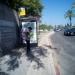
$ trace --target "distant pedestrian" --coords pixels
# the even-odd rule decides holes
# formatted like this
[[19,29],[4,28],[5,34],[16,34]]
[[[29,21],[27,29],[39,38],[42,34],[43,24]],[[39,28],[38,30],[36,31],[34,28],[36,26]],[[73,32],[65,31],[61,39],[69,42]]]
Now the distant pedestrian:
[[23,36],[26,43],[27,50],[27,54],[29,54],[31,50],[30,49],[30,35],[32,31],[32,29],[33,28],[29,27],[28,28],[24,30],[23,34],[25,35]]

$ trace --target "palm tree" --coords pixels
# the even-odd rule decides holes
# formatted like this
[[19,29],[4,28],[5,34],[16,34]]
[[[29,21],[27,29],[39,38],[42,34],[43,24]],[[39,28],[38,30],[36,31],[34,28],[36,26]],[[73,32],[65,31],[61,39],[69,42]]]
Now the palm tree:
[[72,23],[72,17],[74,17],[74,14],[72,10],[71,9],[67,11],[65,15],[65,18],[69,18],[70,23],[69,23],[71,27]]
[[73,2],[72,5],[72,9],[75,8],[75,2]]

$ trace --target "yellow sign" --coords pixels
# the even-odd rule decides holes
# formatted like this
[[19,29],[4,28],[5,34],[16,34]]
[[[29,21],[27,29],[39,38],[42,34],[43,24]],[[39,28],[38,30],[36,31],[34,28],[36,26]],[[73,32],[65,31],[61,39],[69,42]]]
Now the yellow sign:
[[19,11],[19,16],[25,16],[26,15],[26,11],[25,8],[20,8]]

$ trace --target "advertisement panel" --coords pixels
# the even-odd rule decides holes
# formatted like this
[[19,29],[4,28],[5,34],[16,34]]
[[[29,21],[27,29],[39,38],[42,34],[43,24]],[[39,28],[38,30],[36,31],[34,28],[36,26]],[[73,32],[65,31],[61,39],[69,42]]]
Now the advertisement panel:
[[[32,29],[31,35],[30,38],[30,43],[37,43],[37,33],[36,26],[36,22],[22,22],[22,29],[23,31],[29,27],[33,28]],[[23,40],[24,42],[25,44],[25,40]]]

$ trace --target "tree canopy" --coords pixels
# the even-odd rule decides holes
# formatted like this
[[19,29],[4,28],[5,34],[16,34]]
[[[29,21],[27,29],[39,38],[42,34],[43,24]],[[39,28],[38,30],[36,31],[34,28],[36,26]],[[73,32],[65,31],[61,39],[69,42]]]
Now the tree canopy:
[[41,0],[27,0],[23,2],[23,5],[27,6],[27,10],[29,11],[26,12],[31,14],[29,15],[35,15],[36,17],[37,14],[40,15],[42,11],[43,7],[40,1]]
[[65,15],[65,18],[69,18],[70,24],[71,25],[72,25],[72,21],[71,23],[72,20],[72,16],[73,18],[75,15],[72,10],[68,10]]
[[75,2],[73,2],[72,5],[72,9],[75,8]]
[[27,8],[27,13],[28,15],[37,16],[41,16],[41,11],[42,13],[43,6],[40,0],[0,0],[0,2],[7,4],[7,5],[13,9],[17,10],[19,7],[24,6]]

